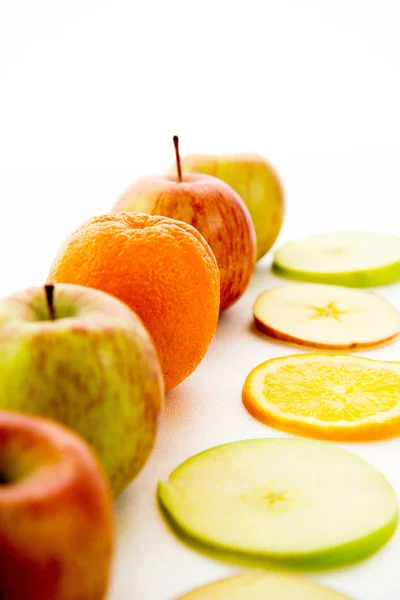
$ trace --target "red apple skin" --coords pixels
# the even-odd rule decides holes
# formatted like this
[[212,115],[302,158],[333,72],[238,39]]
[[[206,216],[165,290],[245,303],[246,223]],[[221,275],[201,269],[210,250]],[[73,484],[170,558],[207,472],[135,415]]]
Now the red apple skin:
[[0,600],[101,600],[106,597],[113,546],[113,522],[110,490],[95,456],[85,442],[65,427],[48,420],[9,411],[0,411],[0,545]]
[[194,173],[183,173],[181,183],[176,175],[166,175],[141,178],[130,187],[126,191],[113,207],[113,212],[142,212],[154,215],[161,215],[185,222],[195,227],[204,237],[214,252],[220,271],[220,312],[227,310],[241,297],[248,285],[254,270],[256,257],[256,238],[254,226],[248,209],[238,194],[229,186],[215,177]]

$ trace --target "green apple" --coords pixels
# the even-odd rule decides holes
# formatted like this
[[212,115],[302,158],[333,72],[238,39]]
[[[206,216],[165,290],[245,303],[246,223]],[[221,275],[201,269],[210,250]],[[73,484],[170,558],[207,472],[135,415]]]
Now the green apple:
[[273,265],[273,270],[279,275],[294,280],[341,285],[351,287],[372,287],[387,284],[400,280],[400,237],[391,235],[366,232],[334,232],[323,234],[318,234],[284,244],[275,253]]
[[256,236],[250,214],[243,201],[233,189],[221,180],[207,175],[181,172],[178,138],[174,136],[177,161],[177,173],[172,175],[149,176],[141,178],[130,186],[113,207],[113,212],[141,212],[153,215],[161,215],[188,223],[196,228],[203,236],[213,251],[218,264],[220,275],[220,312],[227,310],[242,296],[249,284],[254,270],[256,259]]
[[105,293],[76,285],[60,284],[46,287],[47,296],[43,287],[29,288],[0,301],[0,408],[22,411],[52,418],[65,424],[83,436],[93,447],[99,456],[110,479],[114,494],[121,492],[143,466],[153,446],[163,394],[163,379],[154,345],[142,322],[124,303]]
[[264,559],[265,563],[273,561],[306,567],[324,567],[356,561],[374,552],[388,540],[396,529],[398,518],[398,502],[392,487],[378,471],[362,459],[329,443],[291,438],[279,439],[259,439],[236,442],[213,448],[190,458],[171,474],[167,483],[160,482],[158,489],[159,501],[170,521],[177,530],[202,546],[221,551],[221,557],[230,556]]
[[106,597],[113,549],[113,528],[112,501],[108,483],[90,447],[70,430],[54,422],[24,414],[0,410],[0,596],[2,600],[100,600]]
[[273,245],[278,236],[283,222],[285,206],[284,192],[277,174],[270,164],[261,156],[257,154],[237,154],[227,155],[189,154],[181,158],[183,172],[201,173],[213,176],[222,180],[232,187],[242,198],[248,208],[254,224],[257,240],[257,260],[267,253]]
[[250,572],[206,585],[183,596],[180,600],[347,600],[344,596],[334,591],[307,581],[299,577],[286,576],[273,573]]

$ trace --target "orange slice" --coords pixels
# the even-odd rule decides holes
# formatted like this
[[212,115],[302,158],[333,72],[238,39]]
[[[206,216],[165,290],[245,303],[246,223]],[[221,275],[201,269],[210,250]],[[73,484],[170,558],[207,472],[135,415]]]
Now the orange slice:
[[261,364],[251,371],[246,380],[242,396],[245,407],[257,419],[278,429],[331,440],[366,440],[386,438],[400,433],[400,363],[373,360],[351,356],[308,354],[301,354],[272,359]]

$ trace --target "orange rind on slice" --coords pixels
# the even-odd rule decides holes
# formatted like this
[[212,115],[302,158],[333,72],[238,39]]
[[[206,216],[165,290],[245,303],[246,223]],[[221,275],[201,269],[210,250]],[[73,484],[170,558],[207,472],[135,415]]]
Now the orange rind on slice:
[[306,354],[296,354],[267,361],[254,368],[246,378],[242,394],[243,403],[250,414],[259,420],[278,429],[308,436],[332,440],[355,441],[381,439],[400,434],[400,363],[379,361],[346,355]]

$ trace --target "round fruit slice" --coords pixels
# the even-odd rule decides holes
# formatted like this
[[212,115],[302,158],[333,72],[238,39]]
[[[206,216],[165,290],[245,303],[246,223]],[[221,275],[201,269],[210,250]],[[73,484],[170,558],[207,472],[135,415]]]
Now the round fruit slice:
[[373,233],[353,232],[340,232],[334,233],[314,235],[301,240],[287,243],[280,247],[275,254],[273,266],[274,271],[285,277],[303,281],[343,285],[351,287],[371,287],[385,284],[400,280],[400,237]]
[[367,440],[384,438],[400,433],[400,363],[379,361],[344,355],[329,355],[303,354],[283,357],[264,362],[251,371],[245,382],[242,395],[243,402],[248,411],[259,420],[282,430],[334,440]]
[[342,349],[350,349],[376,346],[394,339],[400,333],[400,313],[387,301],[373,293],[336,286],[304,283],[289,285],[264,291],[257,299],[253,308],[255,324],[259,330],[276,339],[317,348]]
[[235,554],[291,563],[306,566],[327,566],[352,562],[372,553],[385,543],[395,530],[398,518],[397,499],[391,486],[377,470],[360,458],[331,444],[315,440],[288,439],[260,439],[237,442],[213,448],[189,459],[172,473],[167,483],[160,483],[158,489],[160,502],[173,524],[183,533],[200,543]]
[[344,596],[336,592],[312,583],[298,577],[293,577],[274,574],[264,574],[252,572],[213,583],[197,589],[183,596],[180,600],[347,600]]

